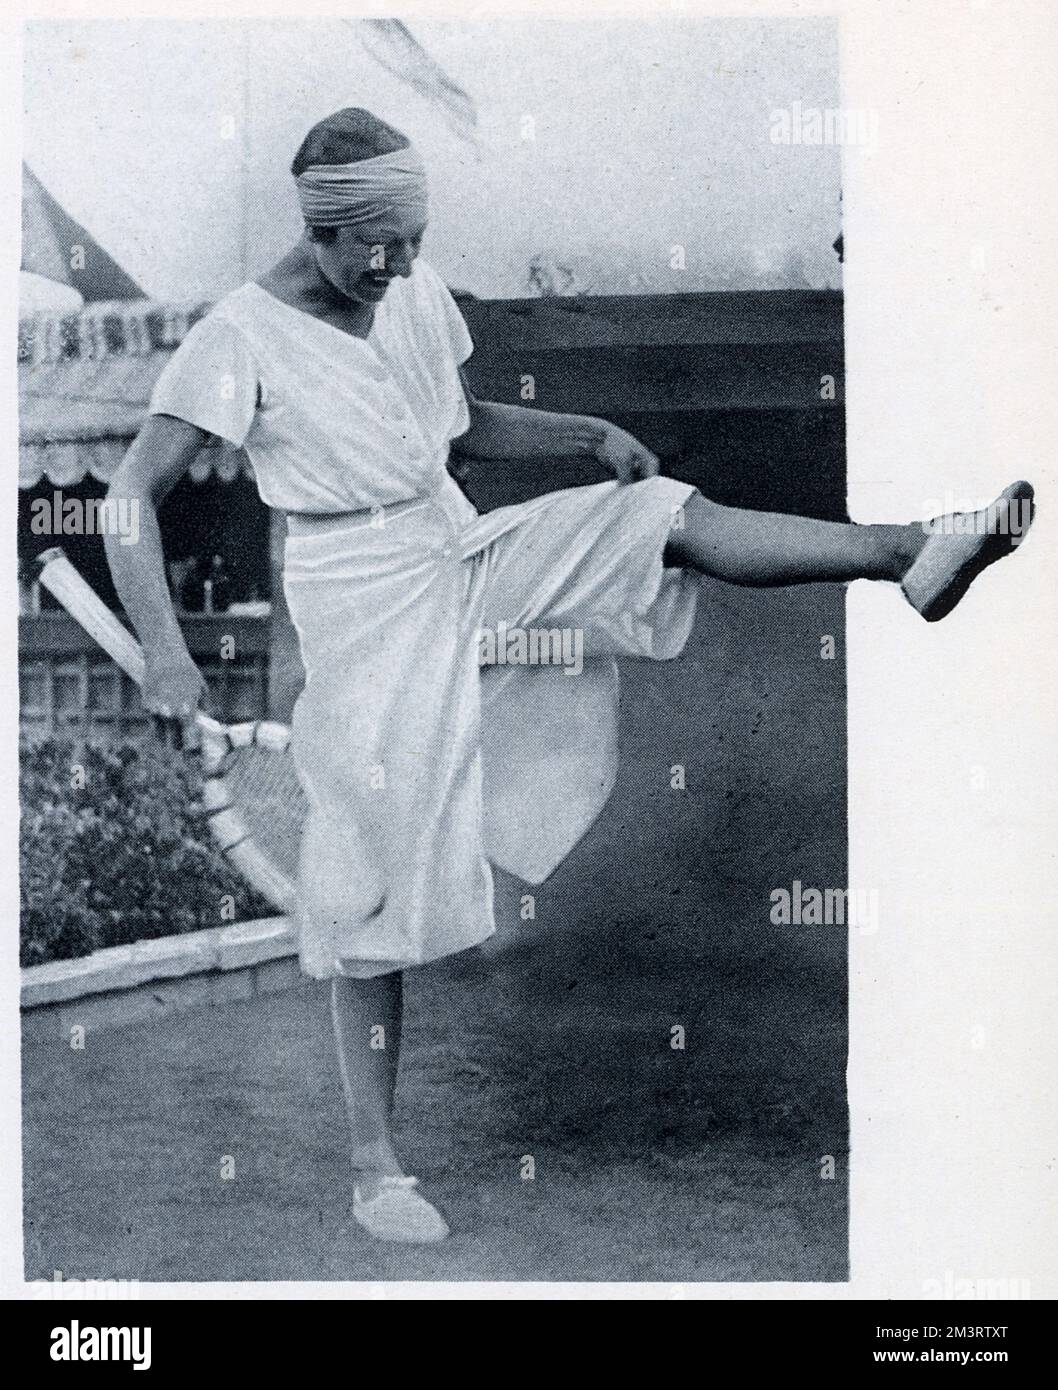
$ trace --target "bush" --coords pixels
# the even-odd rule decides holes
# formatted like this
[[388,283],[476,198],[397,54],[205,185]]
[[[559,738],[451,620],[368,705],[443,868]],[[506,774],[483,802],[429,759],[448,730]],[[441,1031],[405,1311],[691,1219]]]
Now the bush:
[[85,955],[99,948],[225,925],[220,912],[225,894],[234,897],[236,920],[269,915],[275,910],[236,875],[213,845],[208,827],[198,811],[199,779],[193,760],[157,745],[105,747],[49,740],[22,748],[20,770],[21,962],[24,966]]

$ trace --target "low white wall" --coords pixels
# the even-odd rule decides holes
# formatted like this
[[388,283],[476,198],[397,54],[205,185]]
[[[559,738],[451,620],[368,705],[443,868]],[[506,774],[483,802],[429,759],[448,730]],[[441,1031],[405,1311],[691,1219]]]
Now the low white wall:
[[300,979],[293,929],[286,918],[271,918],[100,950],[84,958],[51,962],[22,969],[21,988],[24,1042],[68,1041],[74,1028],[97,1031],[187,1009],[225,1003],[288,988]]

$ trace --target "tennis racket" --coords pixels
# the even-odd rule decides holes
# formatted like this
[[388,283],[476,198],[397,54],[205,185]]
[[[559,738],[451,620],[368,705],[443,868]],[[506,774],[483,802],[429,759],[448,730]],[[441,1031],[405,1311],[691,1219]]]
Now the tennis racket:
[[[194,717],[201,734],[200,754],[203,773],[203,805],[214,840],[237,872],[279,910],[289,914],[295,907],[298,852],[307,805],[290,752],[290,729],[283,724],[264,720],[226,726],[198,710]],[[39,581],[130,678],[142,687],[145,667],[143,653],[136,640],[56,547],[41,554],[37,561]]]

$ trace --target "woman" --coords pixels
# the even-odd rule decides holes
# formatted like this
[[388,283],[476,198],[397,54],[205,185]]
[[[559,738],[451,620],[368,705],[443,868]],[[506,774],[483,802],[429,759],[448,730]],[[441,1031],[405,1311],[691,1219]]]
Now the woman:
[[[437,274],[418,256],[428,214],[422,162],[403,135],[363,110],[347,109],[313,126],[291,166],[306,225],[302,238],[266,275],[226,296],[189,334],[156,383],[148,419],[112,484],[111,494],[140,504],[141,543],[107,549],[117,589],[146,650],[145,707],[186,724],[206,690],[187,649],[167,593],[155,509],[211,435],[247,449],[263,500],[288,514],[284,586],[308,676],[294,715],[294,748],[310,806],[302,847],[298,944],[305,973],[332,981],[332,1013],[353,1142],[354,1215],[372,1235],[390,1240],[438,1241],[448,1227],[400,1168],[390,1129],[400,1041],[402,970],[481,942],[493,931],[490,859],[535,882],[547,876],[596,816],[611,784],[616,702],[615,655],[676,656],[694,621],[697,573],[745,586],[870,579],[899,582],[911,603],[930,621],[950,612],[979,570],[1016,546],[1031,514],[1031,487],[1014,483],[988,511],[932,527],[838,524],[718,506],[689,486],[658,476],[658,460],[632,436],[605,421],[474,400],[461,370],[473,347],[461,315]],[[556,493],[479,517],[446,471],[453,441],[465,459],[526,461],[577,454],[607,466],[616,481]],[[556,668],[479,667],[481,634],[540,628],[581,633],[588,659],[577,681]],[[518,755],[531,737],[537,756]]]

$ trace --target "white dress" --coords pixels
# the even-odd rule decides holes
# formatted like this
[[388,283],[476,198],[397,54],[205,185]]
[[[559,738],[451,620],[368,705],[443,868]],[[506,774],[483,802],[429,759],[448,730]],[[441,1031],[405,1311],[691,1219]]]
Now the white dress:
[[[283,303],[252,283],[230,294],[191,330],[158,379],[149,409],[183,419],[246,449],[264,502],[289,511],[336,514],[287,537],[283,584],[308,677],[294,712],[294,751],[311,809],[302,842],[298,936],[303,970],[311,976],[371,975],[419,964],[479,943],[494,931],[490,861],[535,884],[548,876],[593,822],[612,788],[616,764],[617,654],[668,659],[681,651],[693,624],[697,592],[694,576],[662,565],[665,542],[692,488],[669,479],[568,489],[480,516],[447,474],[449,446],[470,424],[457,368],[473,351],[466,324],[440,278],[420,257],[410,277],[392,283],[366,339],[358,339]],[[553,664],[519,665],[537,637],[536,653]]]

